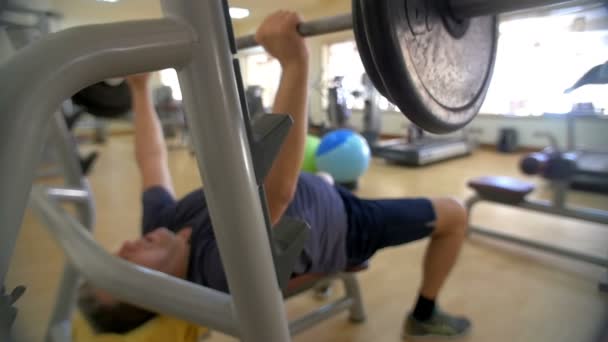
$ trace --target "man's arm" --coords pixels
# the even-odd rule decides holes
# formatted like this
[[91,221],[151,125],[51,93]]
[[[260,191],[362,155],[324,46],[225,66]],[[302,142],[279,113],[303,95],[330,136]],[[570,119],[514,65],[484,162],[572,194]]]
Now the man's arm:
[[127,77],[127,81],[131,90],[134,117],[135,135],[135,156],[142,178],[142,182],[143,190],[155,186],[163,186],[171,195],[175,195],[167,162],[167,151],[161,125],[152,101],[151,92],[149,85],[150,74],[140,74]]
[[265,181],[265,186],[272,224],[276,224],[287,208],[292,199],[295,192],[303,158],[307,129],[308,71],[308,51],[304,40],[297,31],[297,25],[301,22],[301,18],[294,12],[280,11],[268,17],[259,28],[256,34],[256,39],[266,50],[270,54],[280,62],[282,69],[281,81],[276,96],[272,112],[292,115],[294,123]]

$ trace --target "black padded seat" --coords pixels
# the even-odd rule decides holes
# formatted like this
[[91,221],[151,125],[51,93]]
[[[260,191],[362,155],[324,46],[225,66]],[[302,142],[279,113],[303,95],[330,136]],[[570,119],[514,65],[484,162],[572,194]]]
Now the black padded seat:
[[468,182],[468,185],[476,191],[479,196],[485,199],[497,202],[512,204],[516,204],[522,202],[528,194],[535,190],[535,185],[531,183],[508,177],[496,176],[486,176],[473,179]]

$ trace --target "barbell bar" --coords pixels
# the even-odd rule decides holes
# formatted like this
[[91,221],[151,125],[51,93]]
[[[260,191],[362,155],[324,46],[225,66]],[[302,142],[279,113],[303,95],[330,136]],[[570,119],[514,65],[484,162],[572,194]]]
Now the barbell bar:
[[[449,0],[448,8],[455,18],[463,19],[489,15],[493,15],[538,7],[578,2],[574,0],[506,0],[499,1],[485,0]],[[353,29],[353,25],[352,14],[348,13],[346,14],[338,15],[305,22],[299,25],[298,30],[303,37],[309,37],[349,30]],[[236,38],[237,49],[248,49],[259,45],[255,39],[255,35],[251,34]]]
[[[304,37],[308,37],[315,36],[337,32],[349,30],[353,29],[352,14],[343,14],[302,23],[298,26],[298,32]],[[255,47],[259,45],[255,39],[255,34],[240,37],[236,39],[236,44],[238,49],[245,49]]]

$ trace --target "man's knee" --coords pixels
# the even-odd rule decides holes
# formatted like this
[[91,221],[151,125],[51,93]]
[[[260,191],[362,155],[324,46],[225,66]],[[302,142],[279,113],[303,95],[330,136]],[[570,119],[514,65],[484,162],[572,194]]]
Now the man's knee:
[[445,198],[437,198],[432,200],[433,206],[435,211],[436,217],[435,233],[442,234],[460,234],[464,235],[466,231],[468,220],[466,209],[462,202],[456,199],[447,197]]

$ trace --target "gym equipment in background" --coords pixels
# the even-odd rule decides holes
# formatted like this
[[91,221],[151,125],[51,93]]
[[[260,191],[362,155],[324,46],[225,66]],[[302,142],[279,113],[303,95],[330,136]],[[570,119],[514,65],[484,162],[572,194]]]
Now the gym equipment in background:
[[572,152],[576,157],[576,171],[572,179],[570,186],[573,189],[585,191],[596,192],[604,194],[608,194],[608,152],[603,152],[585,151],[581,150]]
[[131,111],[131,95],[129,87],[124,78],[117,81],[107,80],[96,83],[81,90],[72,97],[74,104],[81,106],[89,113],[96,117],[108,119],[114,119],[122,117]]
[[382,157],[388,162],[406,166],[422,166],[430,164],[470,155],[473,149],[473,143],[469,141],[463,131],[462,136],[450,137],[441,137],[427,136],[422,129],[414,124],[410,124],[407,130],[407,134],[405,138],[401,138],[377,141],[372,147],[372,152],[375,156]]
[[571,87],[565,90],[564,93],[570,93],[579,88],[586,85],[591,84],[608,84],[608,61],[602,64],[595,66],[588,71]]
[[153,97],[154,105],[160,121],[164,135],[167,141],[168,148],[189,148],[189,136],[186,121],[181,101],[174,100],[172,88],[169,86],[159,86],[153,90]]
[[301,170],[306,172],[313,173],[317,172],[318,170],[316,162],[316,153],[321,142],[320,138],[312,135],[308,135],[306,139],[304,154],[304,157]]
[[579,112],[566,113],[567,127],[567,149],[569,154],[573,155],[576,161],[576,167],[575,172],[571,179],[570,186],[573,189],[604,194],[608,194],[608,151],[605,146],[593,148],[578,146],[576,142],[575,133],[576,122],[586,120],[608,120],[605,116],[595,114]]
[[[320,136],[337,129],[353,129],[350,124],[350,120],[352,116],[352,112],[347,103],[348,99],[349,93],[345,88],[343,84],[344,76],[335,76],[330,81],[324,82],[320,81],[316,82],[312,88],[318,92],[321,97],[325,97],[327,102],[326,115],[326,121],[316,123],[309,119],[309,130]],[[353,92],[353,96],[358,96],[358,92]]]
[[263,103],[263,93],[264,89],[258,85],[249,85],[245,91],[245,95],[249,111],[252,118],[254,120],[261,115],[267,113]]
[[[523,172],[529,175],[539,175],[550,182],[553,189],[553,197],[551,201],[532,200],[525,197],[535,190],[535,184],[508,177],[501,177],[493,176],[477,178],[469,181],[468,185],[475,190],[475,195],[467,200],[467,208],[470,215],[475,204],[485,201],[565,217],[603,224],[608,228],[608,211],[598,209],[575,207],[567,205],[566,200],[569,184],[572,178],[576,173],[576,157],[568,153],[560,152],[556,144],[555,139],[544,133],[536,135],[549,136],[552,142],[552,147],[541,152],[529,154],[522,159],[520,167]],[[608,270],[608,257],[601,257],[512,235],[469,224],[469,232],[510,242],[556,254],[604,267]],[[599,284],[601,291],[608,291],[608,277]]]
[[500,128],[498,140],[496,143],[497,149],[498,152],[507,153],[515,152],[519,147],[519,136],[518,131],[514,128]]
[[[575,106],[571,112],[566,114],[567,126],[567,150],[576,156],[576,171],[570,183],[571,188],[579,190],[608,194],[608,152],[605,145],[598,148],[591,149],[587,147],[578,146],[576,140],[576,122],[584,120],[608,120],[606,116],[596,112],[590,103],[586,110],[582,110],[581,106]],[[594,67],[587,72],[570,88],[564,92],[568,93],[572,92],[579,88],[589,84],[604,85],[608,84],[608,62]]]
[[384,158],[387,162],[409,166],[421,166],[454,158],[471,155],[474,146],[465,134],[460,137],[427,137],[422,129],[413,124],[408,125],[407,133],[404,138],[381,140],[380,135],[382,125],[381,118],[382,113],[378,107],[378,99],[379,93],[365,73],[362,78],[364,89],[358,96],[364,97],[365,103],[363,119],[363,129],[362,134],[370,146],[373,155]]
[[349,128],[349,121],[352,114],[351,110],[347,107],[347,92],[342,83],[344,78],[343,76],[336,76],[330,83],[328,89],[328,100],[327,115],[330,127],[330,129],[336,129]]
[[[0,146],[0,275],[0,285],[4,283],[30,191],[39,152],[42,148],[50,110],[82,88],[108,78],[167,68],[176,68],[183,92],[185,108],[203,181],[231,294],[227,295],[116,261],[86,234],[75,229],[65,230],[59,241],[72,266],[94,285],[133,304],[212,328],[249,341],[290,342],[290,332],[279,288],[283,287],[291,269],[289,263],[293,255],[297,255],[305,225],[293,223],[282,228],[270,228],[261,185],[289,125],[289,119],[279,115],[268,115],[252,129],[249,124],[238,63],[235,59],[236,49],[256,45],[253,35],[235,41],[226,1],[219,0],[197,1],[181,0],[162,0],[163,18],[71,28],[44,37],[0,66],[0,111],[3,115],[0,134],[5,140]],[[497,32],[495,14],[537,6],[560,4],[560,0],[517,1],[457,0],[426,2],[387,0],[353,0],[354,14],[300,24],[299,31],[304,36],[334,32],[354,27],[362,56],[373,57],[363,62],[375,85],[419,127],[437,133],[459,130],[472,119],[484,98],[493,65]],[[34,193],[33,199],[53,226],[73,227],[75,220],[61,211],[42,189]],[[59,323],[52,332],[54,340],[70,340]],[[12,304],[0,300],[0,313],[7,312]],[[11,341],[9,331],[2,329],[0,340]],[[280,232],[287,235],[283,242],[272,235]],[[396,53],[384,59],[387,50]],[[409,44],[415,34],[416,42]]]
[[373,147],[380,138],[380,136],[382,125],[382,119],[380,109],[378,106],[379,93],[374,86],[368,75],[364,73],[361,78],[361,83],[363,86],[363,90],[353,94],[356,97],[362,97],[364,101],[363,122],[363,128],[361,134],[366,140],[372,149],[373,151]]
[[353,190],[358,187],[358,180],[367,170],[369,166],[370,156],[370,149],[365,139],[360,135],[353,131],[346,129],[339,129],[326,134],[322,139],[316,153],[316,164],[318,170],[329,173],[335,180],[339,184],[349,189]]

